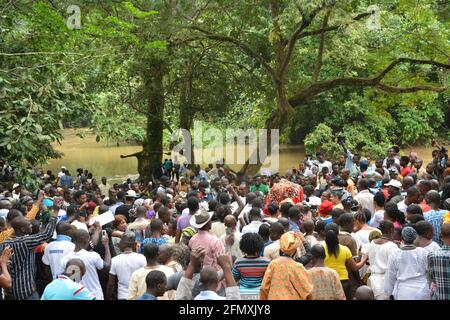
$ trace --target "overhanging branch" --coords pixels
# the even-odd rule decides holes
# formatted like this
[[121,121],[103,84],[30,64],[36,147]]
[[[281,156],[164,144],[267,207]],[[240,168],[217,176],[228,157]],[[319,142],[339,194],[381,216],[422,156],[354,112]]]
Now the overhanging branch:
[[294,96],[289,99],[289,103],[294,107],[299,105],[311,99],[317,95],[323,92],[329,91],[342,86],[376,87],[381,90],[392,93],[408,93],[422,91],[444,92],[449,88],[445,87],[439,87],[427,85],[420,85],[409,87],[396,87],[380,83],[390,71],[397,65],[401,63],[405,63],[427,65],[434,65],[434,66],[446,69],[450,69],[450,64],[445,64],[431,60],[425,60],[406,58],[398,58],[392,62],[387,67],[374,77],[368,78],[359,77],[349,78],[340,78],[313,83],[308,87],[297,92]]

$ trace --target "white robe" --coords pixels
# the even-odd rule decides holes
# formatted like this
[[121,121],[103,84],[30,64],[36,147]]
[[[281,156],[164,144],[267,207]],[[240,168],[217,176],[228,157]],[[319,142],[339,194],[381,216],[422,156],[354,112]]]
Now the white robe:
[[395,300],[431,300],[431,293],[427,277],[427,258],[428,252],[424,249],[419,247],[412,250],[398,250],[400,251],[391,255],[388,262],[388,268],[385,277],[385,291],[388,295],[392,294]]
[[390,241],[382,244],[376,244],[372,241],[368,248],[368,257],[370,265],[369,270],[370,274],[367,285],[372,288],[376,300],[388,300],[389,296],[384,291],[384,286],[385,274],[387,270],[389,257],[393,254],[398,254],[399,250],[396,244]]

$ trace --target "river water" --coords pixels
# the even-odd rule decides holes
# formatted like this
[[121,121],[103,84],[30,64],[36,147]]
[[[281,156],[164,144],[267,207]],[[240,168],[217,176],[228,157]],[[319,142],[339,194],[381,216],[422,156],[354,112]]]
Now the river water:
[[[44,170],[51,170],[56,174],[59,170],[61,166],[66,166],[74,176],[77,168],[87,169],[97,177],[107,176],[112,182],[120,182],[126,179],[126,177],[137,178],[137,159],[133,157],[121,159],[119,155],[126,155],[138,152],[142,149],[141,146],[122,144],[118,147],[114,142],[109,145],[102,141],[97,143],[94,135],[84,131],[85,137],[81,138],[76,135],[76,131],[72,129],[66,129],[62,131],[64,138],[61,145],[57,144],[54,145],[55,149],[63,153],[63,157],[59,159],[53,159],[49,161],[48,165],[44,166]],[[271,165],[262,166],[273,171],[277,171],[283,174],[288,170],[298,166],[305,156],[304,147],[299,145],[280,145],[279,152],[279,161],[277,166],[276,161]],[[406,154],[413,150],[418,152],[419,157],[423,159],[425,164],[431,160],[431,153],[434,148],[420,146],[402,149],[402,154]],[[235,153],[236,157],[249,154],[248,147],[247,149],[243,146],[237,146]],[[212,149],[204,148],[204,158],[210,153]],[[231,165],[233,169],[238,170],[243,165]],[[202,161],[202,167],[206,166],[209,161]],[[196,154],[196,159],[200,159],[200,154]],[[201,152],[201,150],[196,150],[196,152]],[[218,155],[215,159],[219,159]],[[278,166],[279,170],[275,170]]]

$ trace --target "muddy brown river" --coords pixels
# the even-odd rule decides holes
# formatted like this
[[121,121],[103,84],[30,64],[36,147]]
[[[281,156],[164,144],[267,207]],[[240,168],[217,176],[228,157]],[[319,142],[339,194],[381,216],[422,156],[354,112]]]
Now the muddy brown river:
[[[127,177],[137,177],[137,161],[135,157],[121,159],[119,155],[126,155],[141,151],[141,146],[122,144],[118,146],[114,143],[107,144],[103,141],[97,143],[94,134],[85,131],[85,138],[81,138],[76,135],[76,131],[72,129],[64,129],[63,134],[64,138],[61,145],[55,143],[55,148],[64,154],[62,158],[50,160],[48,164],[42,168],[53,170],[54,174],[58,172],[61,166],[66,166],[72,174],[75,174],[77,168],[83,168],[88,170],[93,173],[96,177],[106,176],[115,182],[122,181]],[[299,162],[303,160],[305,156],[304,147],[299,145],[280,145],[279,152],[279,168],[278,172],[284,173],[289,169],[298,166]],[[407,153],[412,150],[418,152],[419,157],[423,159],[425,163],[429,162],[431,158],[432,147],[419,146],[402,149],[402,154]],[[237,146],[235,150],[235,157],[244,154],[248,155],[248,149],[243,146]],[[211,149],[204,148],[205,155],[211,153]],[[232,165],[232,169],[239,169],[242,165]],[[272,171],[277,170],[274,167],[264,166]],[[202,162],[203,167],[207,165],[207,162]],[[196,150],[197,153],[202,150]]]

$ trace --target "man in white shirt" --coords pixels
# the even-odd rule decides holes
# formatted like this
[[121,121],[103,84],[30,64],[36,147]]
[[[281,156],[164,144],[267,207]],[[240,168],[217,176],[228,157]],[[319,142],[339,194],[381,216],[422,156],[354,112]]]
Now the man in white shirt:
[[108,300],[112,299],[114,290],[116,283],[118,288],[117,295],[117,300],[126,300],[128,297],[128,290],[130,279],[134,271],[145,266],[147,263],[145,256],[141,254],[132,252],[136,245],[135,236],[134,232],[128,231],[122,236],[119,246],[122,253],[111,260],[111,267],[109,275],[109,279],[107,289],[107,298]]
[[157,259],[159,254],[159,246],[153,243],[149,243],[144,246],[144,255],[146,259],[146,265],[138,269],[132,273],[129,283],[128,290],[128,300],[135,300],[145,294],[147,290],[146,277],[151,271],[156,270],[163,272],[168,279],[173,273],[174,275],[174,271],[172,268],[165,266],[159,264]]
[[[233,215],[229,215],[224,218],[224,223],[227,230],[226,234],[222,235],[220,239],[225,248],[227,252],[231,253],[231,256],[238,258],[242,258],[242,253],[240,250],[240,240],[242,236],[240,232],[236,228],[236,219]],[[233,238],[228,241],[227,240],[228,237]]]
[[252,208],[249,213],[250,222],[251,223],[243,227],[242,231],[242,235],[246,233],[250,233],[250,232],[254,233],[258,233],[259,229],[259,228],[263,222],[261,220],[261,209],[257,208]]
[[72,228],[70,224],[66,222],[59,222],[56,227],[57,239],[46,246],[44,250],[44,254],[42,258],[42,262],[46,265],[50,266],[51,271],[53,279],[56,279],[59,271],[63,269],[61,266],[62,259],[67,255],[73,252],[76,244],[72,243],[72,238],[68,235],[72,233]]
[[325,160],[324,156],[322,152],[319,152],[316,154],[317,160],[313,161],[313,164],[317,166],[319,170],[319,172],[322,172],[322,168],[324,167],[328,167],[329,168],[328,171],[331,172],[332,172],[332,163],[329,161]]
[[63,178],[61,177],[65,176],[65,173],[67,169],[67,168],[63,166],[62,165],[61,170],[58,174],[58,178]]
[[102,177],[101,179],[101,183],[98,185],[99,191],[100,189],[101,196],[106,197],[108,196],[109,189],[111,188],[109,184],[107,183],[107,179],[106,177]]
[[22,188],[20,184],[16,183],[15,185],[14,183],[12,190],[13,188],[11,195],[12,193],[12,198],[15,200],[19,200],[21,196],[21,192]]
[[415,187],[409,187],[406,192],[406,196],[404,200],[398,203],[397,204],[398,209],[407,216],[406,215],[407,207],[412,204],[417,204],[421,201],[419,201],[420,194],[419,190]]
[[72,259],[78,259],[82,260],[86,267],[86,273],[82,278],[81,283],[95,296],[97,300],[104,300],[103,292],[98,278],[97,270],[109,269],[111,261],[111,255],[109,247],[109,238],[104,232],[102,235],[102,243],[105,249],[105,259],[104,261],[97,252],[91,251],[87,251],[86,249],[89,245],[90,238],[88,232],[79,229],[75,233],[73,239],[75,243],[75,251],[67,255],[62,259],[60,272],[61,274],[64,270],[68,261]]
[[361,178],[358,182],[358,189],[359,193],[357,194],[355,198],[359,203],[360,208],[363,209],[368,209],[371,213],[372,218],[375,212],[374,201],[374,195],[369,191],[370,185],[369,180],[364,178]]

